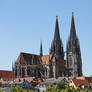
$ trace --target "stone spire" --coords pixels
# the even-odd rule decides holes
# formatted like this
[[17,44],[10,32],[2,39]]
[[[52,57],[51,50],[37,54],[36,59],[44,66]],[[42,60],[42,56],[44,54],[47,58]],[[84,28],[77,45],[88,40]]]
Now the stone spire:
[[56,23],[55,27],[54,40],[58,41],[56,40],[60,40],[59,28],[58,21],[58,16],[56,16]]
[[54,35],[54,39],[53,39],[50,51],[50,55],[51,54],[55,56],[57,59],[59,57],[64,58],[64,54],[62,40],[61,42],[59,31],[58,18],[58,16],[56,16],[56,22]]
[[70,39],[72,39],[76,37],[76,32],[74,20],[74,13],[72,11],[72,17],[71,24],[70,35]]
[[[78,38],[76,34],[76,31],[74,21],[74,15],[72,12],[72,18],[71,23],[70,34],[67,44],[67,48],[66,52],[67,56],[66,54],[67,62],[67,64],[68,68],[72,68],[74,70],[69,71],[69,74],[72,74],[70,75],[75,77],[78,76],[82,76],[82,62],[81,57],[80,46]],[[76,70],[75,68],[76,66]]]
[[41,40],[40,49],[40,54],[42,57],[43,53],[42,42]]

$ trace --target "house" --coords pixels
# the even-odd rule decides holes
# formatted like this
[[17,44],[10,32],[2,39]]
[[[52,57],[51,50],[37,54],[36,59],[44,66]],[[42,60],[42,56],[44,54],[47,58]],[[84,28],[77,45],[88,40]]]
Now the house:
[[89,84],[88,80],[84,79],[74,78],[72,78],[69,84],[70,87],[78,88],[83,89],[89,88],[88,89],[90,88],[90,82]]
[[92,77],[85,77],[86,81],[87,79],[90,85],[91,90],[92,88]]
[[49,78],[45,80],[43,81],[45,82],[42,82],[35,87],[35,92],[46,92],[46,89],[50,84],[55,85],[61,81],[67,83],[68,83],[68,77],[59,77],[58,79],[54,78]]
[[2,70],[0,70],[0,83],[3,84],[8,84],[8,83],[16,78],[12,71]]

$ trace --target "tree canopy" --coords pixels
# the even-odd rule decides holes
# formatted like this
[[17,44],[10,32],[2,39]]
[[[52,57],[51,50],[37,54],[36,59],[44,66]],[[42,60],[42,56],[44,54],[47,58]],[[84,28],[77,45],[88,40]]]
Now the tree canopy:
[[92,92],[87,89],[85,90],[80,90],[79,88],[75,89],[74,87],[69,87],[69,85],[68,84],[63,82],[60,82],[55,85],[49,85],[46,90],[46,92]]

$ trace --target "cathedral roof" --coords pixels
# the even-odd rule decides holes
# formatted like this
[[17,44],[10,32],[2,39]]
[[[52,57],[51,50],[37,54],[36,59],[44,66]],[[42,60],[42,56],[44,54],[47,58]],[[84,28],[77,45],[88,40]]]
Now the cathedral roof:
[[[49,59],[50,55],[43,55],[43,56],[32,54],[21,52],[20,55],[19,55],[17,60],[16,63],[20,63],[27,64],[31,64],[33,60],[33,64],[45,64],[49,64]],[[35,62],[36,63],[34,63],[34,62]]]
[[[56,58],[53,56],[51,55],[53,54],[48,55],[44,55],[42,56],[33,54],[25,53],[21,52],[16,62],[16,63],[25,64],[29,64],[40,65],[38,64],[46,65],[44,64],[48,65],[49,64],[49,60],[53,61],[51,62],[56,62]],[[65,65],[65,61],[61,58],[58,58],[57,60],[60,64]]]
[[[20,55],[19,55],[17,60],[16,63],[31,64],[32,63],[38,64],[39,63],[40,64],[40,61],[42,61],[40,60],[41,58],[40,58],[41,56],[40,55],[30,54],[28,53],[21,52]],[[39,61],[39,62],[36,62],[36,61]],[[35,61],[35,62],[34,62]]]
[[50,55],[43,55],[45,56],[41,56],[42,64],[49,64]]

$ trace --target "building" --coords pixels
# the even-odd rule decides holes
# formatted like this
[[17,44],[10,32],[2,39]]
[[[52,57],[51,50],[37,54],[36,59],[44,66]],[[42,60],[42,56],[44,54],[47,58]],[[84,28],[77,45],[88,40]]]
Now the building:
[[0,83],[1,85],[5,84],[9,84],[9,82],[14,80],[16,78],[12,71],[0,70]]
[[71,87],[83,89],[88,89],[92,90],[92,77],[87,77],[81,76],[83,77],[78,77],[70,78],[69,86]]
[[58,77],[57,79],[55,78],[49,78],[42,82],[37,85],[36,84],[35,91],[36,92],[46,92],[47,87],[50,85],[55,85],[56,86],[59,82],[63,82],[68,83],[69,80],[68,77]]
[[70,34],[67,44],[66,57],[66,61],[64,58],[65,55],[63,47],[62,39],[60,38],[59,27],[58,21],[58,17],[56,17],[56,22],[55,27],[54,38],[52,42],[50,50],[49,55],[43,55],[42,45],[42,41],[41,43],[40,50],[40,55],[36,55],[27,53],[21,52],[13,66],[13,71],[17,78],[26,77],[44,78],[54,78],[66,76],[71,76],[75,77],[78,76],[82,76],[82,66],[81,55],[79,41],[77,35],[76,37],[76,33],[74,21],[74,16],[72,13],[72,17],[71,26]]

